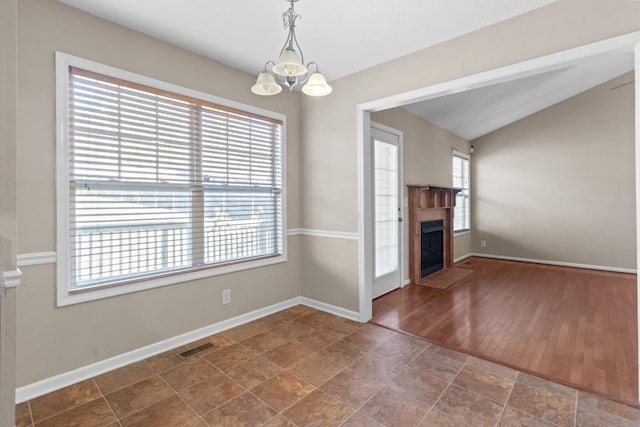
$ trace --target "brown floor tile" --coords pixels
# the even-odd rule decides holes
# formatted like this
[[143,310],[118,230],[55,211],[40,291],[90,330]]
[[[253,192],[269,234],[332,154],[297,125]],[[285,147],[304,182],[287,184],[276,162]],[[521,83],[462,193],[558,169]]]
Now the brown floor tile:
[[555,394],[574,400],[577,399],[577,391],[574,389],[567,386],[549,381],[532,375],[521,372],[518,377],[516,382],[537,388],[543,389]]
[[182,427],[209,427],[202,419],[198,418],[195,419],[181,426]]
[[175,395],[154,404],[128,416],[120,420],[123,427],[129,427],[133,426],[140,427],[146,427],[150,426],[157,427],[170,427],[179,426],[196,419],[197,415],[179,396]]
[[342,426],[345,427],[383,427],[382,425],[370,418],[366,416],[359,412],[354,413]]
[[481,359],[474,357],[469,357],[465,364],[465,368],[468,367],[474,368],[485,372],[505,378],[510,379],[515,381],[517,377],[519,372],[517,370],[491,362]]
[[542,419],[563,427],[572,427],[574,424],[576,403],[575,398],[568,397],[567,392],[554,390],[553,386],[546,384],[540,387],[535,387],[520,383],[520,376],[513,388],[508,404],[513,407]]
[[503,405],[505,404],[513,387],[515,380],[502,377],[477,368],[473,366],[466,365],[456,377],[452,383],[479,394]]
[[166,371],[186,362],[186,359],[181,358],[179,355],[180,352],[187,350],[187,347],[181,347],[157,355],[149,358],[145,360],[148,365],[157,372],[160,373]]
[[276,375],[283,370],[283,368],[259,356],[236,365],[226,371],[227,375],[244,387],[248,389],[252,388],[260,384]]
[[225,370],[241,362],[252,358],[258,355],[257,353],[239,344],[235,344],[209,354],[202,357],[220,369]]
[[496,427],[518,427],[522,426],[531,427],[555,427],[555,425],[537,418],[530,414],[525,413],[507,405],[504,409],[504,411]]
[[502,411],[503,406],[483,397],[480,395],[451,384],[434,406],[435,409],[448,415],[452,420],[470,424],[478,427],[485,426],[495,426]]
[[352,414],[353,410],[347,405],[319,390],[316,390],[288,409],[283,414],[286,418],[290,420],[300,427],[313,425],[334,426],[338,426]]
[[340,339],[350,334],[358,331],[363,329],[363,324],[348,319],[342,318],[337,318],[337,319],[324,323],[317,327],[317,329],[325,333],[333,336],[337,339]]
[[227,347],[236,343],[235,341],[221,333],[222,334],[215,334],[190,343],[185,346],[186,348],[191,349],[208,343],[213,345],[214,347],[203,351],[197,354],[203,356],[210,353],[221,349]]
[[365,325],[363,328],[342,338],[342,341],[358,346],[368,351],[372,350],[379,345],[398,334],[398,333],[385,329],[371,325]]
[[407,366],[403,371],[398,374],[387,386],[396,391],[412,398],[417,401],[421,402],[430,406],[434,404],[447,387],[448,383],[441,379],[419,370]]
[[316,330],[311,330],[311,332],[301,335],[290,341],[309,351],[314,352],[322,349],[332,344],[337,341],[336,337],[332,335]]
[[201,415],[225,403],[235,397],[243,393],[245,389],[222,373],[219,373],[195,385],[183,390],[178,394],[197,412]]
[[273,419],[278,413],[249,392],[245,393],[233,399],[204,415],[203,418],[210,426],[227,426],[231,427],[244,426],[255,426],[266,423]]
[[280,336],[267,331],[253,336],[247,339],[240,342],[244,346],[260,354],[288,341]]
[[368,401],[359,411],[378,422],[386,426],[397,426],[401,427],[417,425],[423,418],[429,409],[429,405],[424,404],[416,401],[387,387],[385,387]]
[[285,418],[285,417],[280,415],[275,418],[266,424],[263,425],[263,427],[296,427],[296,425],[290,421]]
[[427,348],[430,344],[423,340],[400,334],[399,334],[382,343],[374,349],[374,353],[376,353],[395,360],[404,364],[408,364],[420,354],[423,350]]
[[342,368],[335,365],[333,359],[323,356],[317,353],[313,353],[299,362],[289,367],[287,370],[300,378],[318,387],[340,372]]
[[273,408],[280,412],[286,409],[316,389],[314,386],[287,372],[283,372],[259,385],[250,391]]
[[366,354],[367,351],[356,346],[343,342],[337,342],[319,351],[318,354],[332,359],[337,366],[346,367],[350,365]]
[[156,373],[143,361],[137,362],[95,377],[96,382],[104,394],[109,394],[115,391],[141,381],[154,375]]
[[102,399],[102,394],[100,390],[93,379],[89,379],[34,399],[30,401],[33,418],[36,423],[96,399]]
[[611,427],[636,427],[640,426],[640,423],[632,421],[599,409],[588,406],[583,406],[578,408],[577,414],[576,425],[582,427],[600,427],[604,426]]
[[26,427],[30,426],[34,423],[31,418],[31,413],[28,402],[23,402],[15,406],[15,419],[16,427]]
[[460,420],[432,408],[425,417],[419,425],[419,427],[475,427],[471,424],[468,424],[460,421]]
[[263,357],[280,366],[286,368],[298,362],[304,358],[310,355],[310,352],[291,342],[286,342],[277,347],[262,354]]
[[450,383],[463,367],[465,360],[460,360],[459,353],[435,345],[431,345],[419,355],[416,358],[410,365],[418,369],[440,378]]
[[69,427],[81,427],[85,426],[100,427],[107,426],[117,421],[115,416],[104,398],[100,397],[87,403],[74,407],[74,408],[58,414],[53,417],[37,423],[37,427],[58,427],[62,426]]
[[255,324],[253,321],[248,323],[244,324],[225,331],[222,333],[227,337],[239,342],[246,339],[265,331],[265,325]]
[[640,422],[640,409],[631,407],[626,405],[611,401],[601,397],[586,392],[580,391],[578,397],[578,411],[585,406],[598,409],[636,422]]
[[332,314],[320,311],[316,311],[315,313],[308,314],[298,318],[295,321],[309,327],[314,328],[318,327],[324,323],[337,319],[338,317]]
[[116,391],[106,396],[106,398],[118,418],[122,418],[130,414],[162,400],[174,394],[174,392],[156,373],[154,376]]
[[292,340],[302,335],[307,334],[315,330],[294,321],[289,321],[281,324],[276,328],[269,331],[284,338],[288,340]]
[[179,391],[196,384],[218,373],[220,371],[202,358],[195,358],[161,374],[162,378],[176,391]]
[[310,314],[315,313],[320,311],[308,306],[302,305],[298,305],[293,307],[286,309],[280,312],[283,316],[284,315],[288,316],[288,319],[291,320],[291,318],[298,318]]
[[369,353],[350,366],[350,369],[375,381],[385,383],[399,373],[403,369],[404,365],[389,358],[379,356],[378,354]]
[[343,371],[321,386],[322,390],[343,402],[347,403],[354,408],[358,408],[377,392],[383,388],[384,384],[371,380],[368,376],[362,375],[348,368]]

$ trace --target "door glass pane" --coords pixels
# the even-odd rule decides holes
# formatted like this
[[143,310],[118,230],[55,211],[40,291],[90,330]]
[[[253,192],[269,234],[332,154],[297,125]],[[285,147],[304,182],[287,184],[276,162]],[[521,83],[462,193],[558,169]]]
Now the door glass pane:
[[375,219],[375,274],[376,278],[394,271],[398,269],[398,187],[398,146],[376,140],[374,146],[374,175]]

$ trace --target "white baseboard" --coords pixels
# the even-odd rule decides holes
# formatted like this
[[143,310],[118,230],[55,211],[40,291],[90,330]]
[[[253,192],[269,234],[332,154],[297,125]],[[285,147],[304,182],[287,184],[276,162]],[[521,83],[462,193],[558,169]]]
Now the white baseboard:
[[549,265],[571,267],[607,271],[625,273],[630,273],[634,274],[637,273],[637,269],[631,269],[615,267],[604,266],[574,263],[556,261],[525,258],[490,254],[476,253],[470,253],[459,259],[455,260],[455,262],[472,256],[496,259],[515,261],[543,264]]
[[16,403],[21,403],[62,388],[127,365],[153,356],[200,339],[258,319],[296,305],[301,304],[356,321],[360,318],[358,313],[318,301],[304,297],[297,297],[266,307],[259,309],[198,329],[134,350],[67,372],[51,377],[33,383],[16,389]]
[[469,253],[454,259],[453,262],[454,264],[464,260],[472,256],[474,256],[474,254]]
[[319,301],[311,299],[304,297],[300,297],[300,303],[319,310],[323,311],[345,318],[358,322],[359,322],[359,313],[354,311],[349,310],[336,306]]

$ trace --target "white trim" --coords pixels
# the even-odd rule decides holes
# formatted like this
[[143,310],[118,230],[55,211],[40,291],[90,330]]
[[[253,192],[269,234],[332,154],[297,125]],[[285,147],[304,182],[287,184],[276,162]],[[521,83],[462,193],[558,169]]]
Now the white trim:
[[402,287],[406,286],[407,285],[411,284],[411,280],[412,279],[409,278],[405,279],[402,283]]
[[16,403],[21,403],[73,384],[170,350],[189,343],[258,319],[296,305],[302,304],[314,308],[342,317],[357,321],[359,317],[358,313],[308,298],[302,297],[297,297],[262,308],[201,328],[143,347],[67,372],[16,388]]
[[3,278],[4,284],[6,288],[11,288],[19,286],[21,282],[22,273],[20,269],[16,268],[17,269],[3,272]]
[[[640,242],[640,41],[634,45],[634,56],[635,72],[634,70],[635,82],[634,86],[635,94],[635,109],[634,113],[635,125],[635,185],[636,207],[636,266],[640,266],[640,252],[638,252],[638,242]],[[637,277],[636,283],[637,291],[637,297],[636,301],[637,307],[637,314],[636,319],[640,319],[640,290],[640,277]],[[640,370],[638,373],[638,384],[639,390],[637,390],[640,394]],[[640,327],[637,326],[638,340],[640,340]],[[640,353],[638,356],[638,363],[640,366]]]
[[[82,58],[55,51],[56,103],[56,193],[57,235],[56,290],[58,307],[115,296],[239,271],[281,263],[287,261],[287,207],[286,128],[286,115],[215,96],[211,94],[184,87]],[[273,257],[238,263],[226,266],[193,271],[188,270],[183,273],[161,278],[152,278],[135,284],[111,287],[75,294],[69,292],[70,273],[69,260],[70,247],[69,202],[69,191],[68,178],[69,164],[67,144],[68,126],[68,100],[69,66],[76,67],[91,71],[202,100],[211,102],[250,113],[273,118],[282,121],[283,125],[280,166],[283,184],[281,221],[282,227],[282,253]]]
[[471,230],[469,229],[465,229],[467,230],[455,231],[454,232],[454,238],[460,236],[462,236],[467,235],[471,233]]
[[339,316],[345,318],[358,322],[359,320],[359,313],[333,305],[312,299],[305,297],[300,297],[300,303],[313,308]]
[[596,270],[633,274],[637,273],[637,269],[633,269],[614,267],[596,265],[576,263],[558,261],[534,259],[518,257],[479,253],[470,253],[461,258],[457,259],[455,262],[472,256],[495,259],[515,261],[549,265],[569,267]]
[[460,257],[454,259],[453,262],[454,264],[464,260],[472,256],[475,256],[472,253],[468,253]]
[[573,61],[592,56],[619,50],[626,50],[632,52],[636,42],[640,41],[640,30],[623,35],[524,61],[516,64],[512,64],[456,79],[434,84],[429,86],[358,104],[358,110],[372,112],[399,107],[409,104],[469,90],[537,74],[543,71],[550,71],[566,67],[567,63]]
[[54,251],[49,251],[47,252],[37,252],[21,254],[17,254],[17,265],[20,267],[36,265],[48,264],[57,262],[57,253]]
[[307,236],[317,237],[332,238],[350,240],[358,240],[358,233],[352,232],[344,232],[324,230],[310,229],[298,228],[296,229],[289,229],[287,233],[288,236],[302,235]]

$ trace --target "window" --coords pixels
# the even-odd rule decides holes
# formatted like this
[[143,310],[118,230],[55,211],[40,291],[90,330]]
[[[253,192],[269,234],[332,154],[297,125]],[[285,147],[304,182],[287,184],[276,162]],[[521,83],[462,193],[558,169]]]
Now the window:
[[470,204],[469,181],[469,155],[454,151],[453,156],[452,168],[453,174],[453,187],[463,189],[456,196],[456,205],[454,211],[454,232],[468,231],[470,228]]
[[74,66],[67,55],[60,56],[65,64],[57,72],[66,74],[64,96],[66,116],[59,141],[59,205],[66,206],[60,229],[64,230],[63,247],[59,247],[59,258],[65,258],[58,276],[65,279],[67,297],[113,288],[133,288],[119,293],[183,281],[283,260],[283,235],[282,142],[283,120],[212,101],[210,96],[175,87],[135,75],[137,82],[122,78],[123,71],[110,69],[108,74],[95,65],[87,67]]

